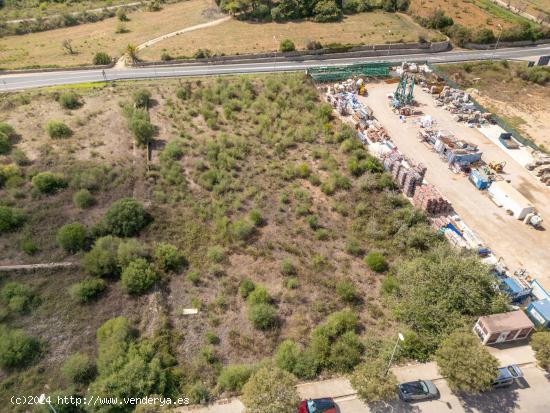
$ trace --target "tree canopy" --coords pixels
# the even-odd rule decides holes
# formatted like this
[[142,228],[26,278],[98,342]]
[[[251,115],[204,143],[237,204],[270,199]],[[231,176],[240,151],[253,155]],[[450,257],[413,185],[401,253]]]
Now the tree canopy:
[[296,383],[296,378],[291,374],[275,366],[271,367],[263,367],[253,374],[243,388],[243,394],[241,399],[245,405],[247,413],[277,413],[294,411],[299,403],[299,397],[295,387]]
[[358,366],[355,370],[350,379],[352,386],[357,392],[360,398],[367,402],[389,401],[396,398],[396,392],[397,380],[395,376],[391,371],[387,372],[388,364],[382,359],[370,360]]

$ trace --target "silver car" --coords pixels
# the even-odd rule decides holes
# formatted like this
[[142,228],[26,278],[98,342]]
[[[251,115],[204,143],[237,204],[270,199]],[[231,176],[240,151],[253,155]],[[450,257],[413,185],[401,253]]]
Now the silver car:
[[402,383],[398,385],[398,393],[401,400],[406,402],[415,401],[435,399],[439,397],[439,392],[437,388],[433,382],[428,380],[417,380],[417,381]]

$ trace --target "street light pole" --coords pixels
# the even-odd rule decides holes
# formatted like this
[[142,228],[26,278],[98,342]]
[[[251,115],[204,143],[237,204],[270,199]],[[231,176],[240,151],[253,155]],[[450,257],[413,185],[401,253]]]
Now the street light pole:
[[387,370],[385,375],[387,375],[389,372],[396,352],[400,341],[404,341],[404,337],[403,334],[399,333],[398,334],[397,339],[394,346],[390,360],[388,364]]
[[499,23],[497,27],[501,30],[499,30],[499,34],[495,46],[493,53],[492,58],[491,60],[495,60],[494,59],[499,43],[503,29],[502,25],[500,24]]

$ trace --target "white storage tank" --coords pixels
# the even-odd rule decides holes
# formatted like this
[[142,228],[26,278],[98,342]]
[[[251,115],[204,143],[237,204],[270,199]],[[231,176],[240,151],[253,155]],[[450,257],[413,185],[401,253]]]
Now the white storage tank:
[[513,216],[517,219],[524,219],[527,214],[535,212],[535,208],[531,204],[525,197],[509,184],[503,180],[498,182],[494,182],[488,187],[488,192],[496,204],[501,206],[505,209],[511,211]]

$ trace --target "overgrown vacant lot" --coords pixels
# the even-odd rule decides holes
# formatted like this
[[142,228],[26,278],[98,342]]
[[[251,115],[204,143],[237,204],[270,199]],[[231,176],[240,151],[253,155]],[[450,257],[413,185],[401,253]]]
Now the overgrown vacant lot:
[[[320,102],[316,90],[302,74],[114,84],[88,88],[44,90],[5,96],[1,110],[0,201],[0,246],[2,264],[72,259],[82,265],[72,270],[0,275],[0,402],[6,404],[12,395],[42,392],[47,383],[50,392],[117,396],[188,395],[193,403],[215,396],[239,391],[249,376],[267,358],[302,379],[350,371],[364,359],[389,359],[397,327],[407,336],[402,357],[426,360],[446,333],[469,323],[478,315],[502,309],[502,301],[493,288],[489,272],[475,257],[457,254],[427,225],[425,217],[395,191],[393,181],[357,141],[354,131],[333,119],[331,108]],[[146,143],[150,143],[152,161],[147,165]],[[200,309],[197,315],[183,315],[188,308]]]
[[[98,52],[105,52],[114,57],[120,56],[128,44],[138,45],[158,36],[194,25],[206,22],[219,17],[215,4],[210,0],[191,0],[163,6],[162,10],[155,12],[144,11],[129,14],[130,21],[122,23],[115,18],[111,18],[95,23],[84,24],[77,26],[18,36],[5,37],[0,39],[0,68],[18,68],[32,66],[65,66],[88,65],[92,64],[93,56]],[[64,40],[70,40],[74,50],[75,54],[71,54],[61,46]],[[117,29],[121,24],[128,32],[116,33]]]
[[399,13],[387,13],[378,11],[346,16],[342,22],[328,23],[316,23],[312,21],[302,21],[282,23],[257,23],[235,20],[231,20],[220,25],[198,31],[180,35],[159,43],[148,49],[143,51],[142,56],[147,59],[154,59],[159,60],[162,52],[166,52],[173,56],[192,56],[195,51],[200,48],[206,48],[216,54],[255,53],[267,52],[277,50],[282,39],[291,39],[295,44],[297,49],[304,50],[309,41],[318,41],[325,45],[334,43],[345,44],[378,44],[404,42],[417,42],[420,37],[427,40],[436,39],[442,37],[434,32],[420,27],[407,16]]
[[511,125],[524,133],[525,137],[546,148],[550,147],[550,118],[548,110],[550,106],[550,69],[541,67],[528,69],[526,63],[512,62],[481,62],[477,63],[451,64],[440,66],[452,79],[463,87],[476,89],[480,94],[475,96],[488,109],[501,116]]

